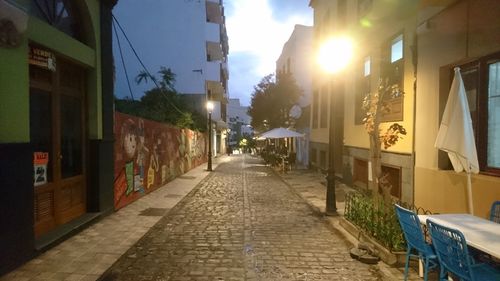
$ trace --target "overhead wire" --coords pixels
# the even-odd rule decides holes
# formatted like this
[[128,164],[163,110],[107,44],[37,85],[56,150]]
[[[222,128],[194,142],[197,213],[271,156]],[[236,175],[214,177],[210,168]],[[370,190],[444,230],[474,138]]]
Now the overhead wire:
[[118,33],[116,29],[116,26],[114,22],[112,24],[114,32],[115,32],[117,42],[121,59],[123,68],[125,75],[127,83],[131,98],[134,100],[134,98],[129,78],[127,69],[124,60],[121,45]]
[[[143,68],[146,73],[150,78],[154,77],[149,71],[145,65],[140,58],[132,44],[116,17],[112,14],[113,19],[124,36],[135,56]],[[160,91],[160,92],[165,98],[168,103],[178,112],[182,114],[184,114],[184,112],[179,109],[176,105],[172,103],[170,99],[164,91],[158,84],[155,79],[151,79],[156,86]]]

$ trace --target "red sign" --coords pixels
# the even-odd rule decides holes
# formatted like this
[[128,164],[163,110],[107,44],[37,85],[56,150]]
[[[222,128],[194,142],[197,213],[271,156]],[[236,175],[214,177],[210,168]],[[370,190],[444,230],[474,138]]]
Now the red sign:
[[47,165],[49,160],[49,153],[47,152],[34,152],[34,158],[33,163],[36,165]]

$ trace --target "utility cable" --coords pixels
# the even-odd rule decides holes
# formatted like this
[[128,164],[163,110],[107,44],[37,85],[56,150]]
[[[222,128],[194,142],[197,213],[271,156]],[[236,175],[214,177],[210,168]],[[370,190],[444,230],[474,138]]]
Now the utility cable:
[[134,100],[134,98],[127,70],[124,60],[122,50],[120,41],[118,33],[116,29],[116,26],[114,22],[112,24],[116,37],[120,55],[122,63],[122,64],[126,78],[127,83],[131,98]]
[[[149,77],[153,77],[140,58],[132,44],[116,17],[112,14],[112,16],[118,27],[121,31],[129,45],[134,54],[146,73],[147,73]],[[165,98],[168,103],[177,111],[181,114],[185,113],[179,109],[175,104],[173,104],[167,95],[161,87],[157,84],[156,79],[151,79],[156,86],[160,91]]]

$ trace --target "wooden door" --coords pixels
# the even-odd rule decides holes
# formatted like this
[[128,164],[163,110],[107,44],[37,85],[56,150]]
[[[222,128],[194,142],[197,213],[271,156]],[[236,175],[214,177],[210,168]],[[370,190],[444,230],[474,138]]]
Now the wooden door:
[[56,70],[52,71],[35,65],[30,65],[30,138],[35,152],[48,153],[49,157],[45,181],[40,184],[36,182],[34,188],[35,193],[34,204],[35,237],[43,234],[62,224],[76,218],[86,212],[86,188],[85,157],[86,153],[85,114],[85,107],[84,70],[74,64],[58,59]]

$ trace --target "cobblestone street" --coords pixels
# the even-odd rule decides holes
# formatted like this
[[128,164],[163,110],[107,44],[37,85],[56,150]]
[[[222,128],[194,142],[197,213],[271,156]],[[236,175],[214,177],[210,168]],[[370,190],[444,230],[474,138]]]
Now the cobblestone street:
[[114,264],[100,279],[105,280],[382,280],[378,266],[370,266],[351,259],[349,255],[350,244],[307,205],[305,201],[299,196],[268,167],[261,165],[260,160],[247,155],[231,156],[231,161],[221,164],[189,194],[163,217],[155,226]]

